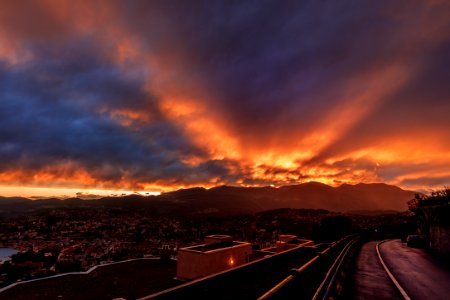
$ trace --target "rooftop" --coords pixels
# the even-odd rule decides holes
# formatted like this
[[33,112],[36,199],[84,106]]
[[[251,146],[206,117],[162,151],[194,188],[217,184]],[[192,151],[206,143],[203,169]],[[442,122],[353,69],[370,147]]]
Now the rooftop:
[[203,253],[221,249],[229,248],[237,246],[245,245],[249,245],[249,243],[245,242],[230,241],[227,241],[223,242],[209,244],[205,244],[194,246],[183,248],[179,250],[186,250],[190,251],[201,252]]
[[176,276],[176,262],[172,260],[166,261],[162,261],[159,259],[140,259],[131,261],[102,266],[88,274],[73,274],[23,283],[6,290],[0,294],[0,299],[19,300],[35,299],[36,300],[57,299],[62,297],[62,299],[88,299],[109,300],[122,297],[126,299],[134,299],[179,285],[181,283],[173,278]]
[[214,234],[216,235],[210,235],[206,237],[208,238],[212,238],[223,239],[232,238],[230,237],[232,236],[228,235]]

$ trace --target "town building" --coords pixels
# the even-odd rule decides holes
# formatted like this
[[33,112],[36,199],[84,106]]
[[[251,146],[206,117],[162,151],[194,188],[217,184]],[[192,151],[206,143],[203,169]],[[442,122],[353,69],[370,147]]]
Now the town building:
[[205,244],[178,249],[177,279],[182,280],[191,280],[206,276],[236,267],[247,263],[252,252],[252,247],[250,243],[245,242],[233,241],[231,237],[226,235],[212,235],[205,238]]
[[278,253],[282,252],[298,247],[299,247],[299,245],[312,241],[309,241],[304,239],[300,239],[295,235],[281,235],[280,234],[279,239],[276,243],[276,252]]

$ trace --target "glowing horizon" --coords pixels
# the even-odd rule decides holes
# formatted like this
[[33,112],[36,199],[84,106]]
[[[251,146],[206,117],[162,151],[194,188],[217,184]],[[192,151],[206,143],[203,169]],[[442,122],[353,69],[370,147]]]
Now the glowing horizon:
[[54,197],[62,199],[76,197],[90,199],[109,196],[122,196],[136,194],[147,196],[156,196],[162,193],[158,191],[138,191],[116,190],[94,189],[61,188],[36,187],[10,186],[0,186],[0,196],[7,197],[21,197],[33,199],[47,198]]

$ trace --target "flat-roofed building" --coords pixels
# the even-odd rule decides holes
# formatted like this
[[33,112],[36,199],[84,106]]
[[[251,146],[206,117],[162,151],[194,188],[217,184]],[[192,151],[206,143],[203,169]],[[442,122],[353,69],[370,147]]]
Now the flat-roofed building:
[[280,235],[279,237],[279,241],[277,241],[276,246],[276,252],[278,253],[286,251],[297,247],[301,244],[303,244],[310,241],[302,239],[299,239],[297,236],[293,235]]
[[227,235],[212,235],[205,237],[205,243],[206,245],[218,243],[228,242],[232,242],[233,240],[231,236]]
[[252,252],[252,247],[250,243],[245,242],[233,241],[230,236],[222,235],[213,235],[205,238],[205,244],[178,249],[177,278],[181,280],[191,280],[206,276],[239,266],[248,262],[248,259]]

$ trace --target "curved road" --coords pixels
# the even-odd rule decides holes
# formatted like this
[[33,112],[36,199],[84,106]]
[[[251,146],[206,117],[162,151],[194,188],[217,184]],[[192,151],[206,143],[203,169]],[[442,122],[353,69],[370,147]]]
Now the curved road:
[[435,300],[442,299],[450,299],[450,271],[433,259],[422,249],[411,248],[402,243],[398,240],[391,240],[380,244],[380,251],[383,259],[391,272],[409,296],[414,300],[431,299]]
[[368,299],[381,300],[401,300],[402,298],[398,291],[383,268],[377,254],[376,249],[377,242],[368,242],[362,246],[362,247],[357,258],[355,272],[353,278],[352,299],[364,300]]
[[[390,240],[380,244],[379,248],[382,258],[390,271],[403,289],[412,300],[420,300],[424,299],[429,300],[450,299],[450,271],[444,267],[431,257],[422,249],[410,248],[400,242],[400,240]],[[354,274],[353,299],[403,299],[400,293],[392,282],[383,268],[375,248],[378,242],[370,242],[363,245],[356,261],[356,269]]]

